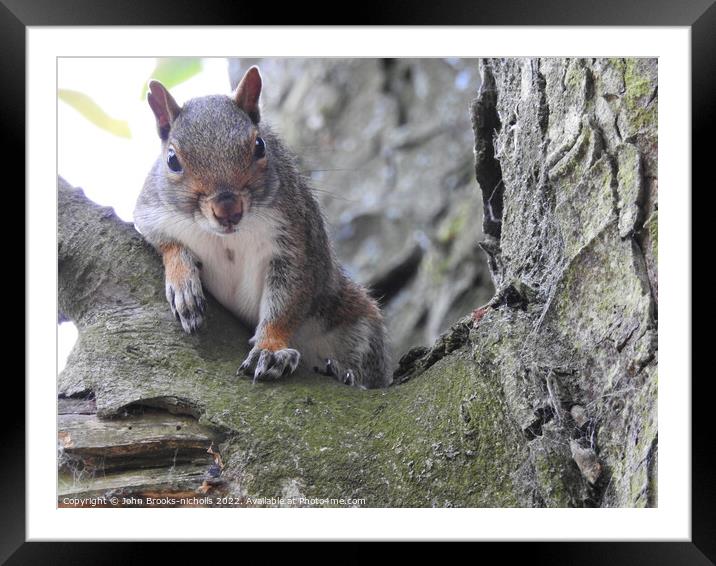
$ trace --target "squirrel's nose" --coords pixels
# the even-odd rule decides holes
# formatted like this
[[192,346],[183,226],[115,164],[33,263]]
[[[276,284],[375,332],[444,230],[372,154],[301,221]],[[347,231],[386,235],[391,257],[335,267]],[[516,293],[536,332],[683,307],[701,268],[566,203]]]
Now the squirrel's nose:
[[223,227],[231,227],[237,224],[241,220],[243,213],[241,202],[231,193],[222,193],[215,198],[211,206],[214,217]]

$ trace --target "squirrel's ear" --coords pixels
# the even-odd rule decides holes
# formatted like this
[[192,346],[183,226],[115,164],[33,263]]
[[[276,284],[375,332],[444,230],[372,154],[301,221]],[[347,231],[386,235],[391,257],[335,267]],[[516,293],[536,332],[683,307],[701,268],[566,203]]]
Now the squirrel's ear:
[[151,80],[148,85],[149,91],[147,94],[147,100],[156,118],[158,132],[161,139],[167,140],[171,124],[179,113],[181,109],[169,92],[159,81]]
[[240,108],[246,112],[254,123],[258,124],[260,120],[259,102],[262,86],[262,81],[258,66],[253,66],[248,69],[238,85],[233,95],[234,99]]

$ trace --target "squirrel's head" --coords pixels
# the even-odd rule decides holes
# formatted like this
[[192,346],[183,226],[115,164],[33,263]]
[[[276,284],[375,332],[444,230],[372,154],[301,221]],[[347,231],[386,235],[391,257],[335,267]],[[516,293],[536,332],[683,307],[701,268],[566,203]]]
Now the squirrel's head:
[[150,81],[147,100],[156,118],[157,129],[162,142],[162,153],[158,165],[166,182],[165,196],[177,209],[193,217],[203,228],[218,234],[230,234],[235,232],[240,221],[252,208],[260,208],[270,197],[278,182],[271,163],[271,148],[261,135],[259,101],[262,85],[261,76],[257,67],[253,65],[246,73],[231,96],[216,95],[191,99],[180,107],[165,87],[157,81]]

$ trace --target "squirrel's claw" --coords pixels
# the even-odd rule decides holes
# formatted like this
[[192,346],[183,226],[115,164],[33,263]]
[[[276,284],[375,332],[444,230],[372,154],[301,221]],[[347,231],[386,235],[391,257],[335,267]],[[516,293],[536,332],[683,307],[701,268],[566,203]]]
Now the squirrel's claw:
[[343,374],[340,379],[341,382],[345,384],[350,386],[354,386],[355,384],[355,378],[354,374],[352,370],[348,370],[343,373]]
[[314,372],[315,372],[321,375],[337,378],[339,370],[338,369],[338,365],[331,358],[325,358],[325,368],[321,369],[318,367],[314,367]]
[[325,369],[321,370],[317,367],[313,368],[315,372],[327,376],[332,377],[341,383],[351,386],[356,386],[356,381],[355,374],[352,369],[342,370],[339,363],[331,359],[325,359]]
[[261,352],[262,351],[254,347],[249,353],[245,360],[239,367],[236,373],[238,377],[242,373],[247,376],[253,376],[253,369],[260,355]]
[[166,286],[166,296],[175,319],[179,320],[185,332],[190,334],[196,332],[203,322],[206,308],[206,302],[198,275],[195,277],[188,277],[179,283],[167,281]]
[[[253,383],[260,379],[277,379],[289,375],[294,372],[300,360],[300,353],[296,350],[288,348],[280,350],[274,351],[267,350],[254,347],[249,353],[247,357],[237,371],[237,375],[243,373],[253,377]],[[252,370],[255,364],[255,368],[252,372]]]

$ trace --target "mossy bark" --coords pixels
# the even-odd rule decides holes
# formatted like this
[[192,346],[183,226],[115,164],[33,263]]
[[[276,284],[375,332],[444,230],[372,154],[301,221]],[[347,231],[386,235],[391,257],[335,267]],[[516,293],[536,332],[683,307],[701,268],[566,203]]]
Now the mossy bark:
[[[653,59],[493,59],[483,61],[484,84],[493,84],[493,92],[482,92],[473,108],[477,147],[493,143],[496,163],[481,164],[502,171],[504,209],[501,219],[501,235],[487,247],[499,296],[502,289],[529,289],[533,299],[517,302],[517,309],[505,303],[485,314],[471,335],[484,371],[491,364],[509,400],[512,415],[526,432],[542,429],[529,443],[538,492],[546,505],[656,506],[657,414],[657,165],[657,62]],[[579,451],[587,451],[598,464],[598,480],[576,482],[568,459],[579,460]],[[487,139],[480,125],[479,112],[496,112],[500,126]],[[574,406],[587,415],[586,422],[576,422],[572,414]],[[554,473],[544,475],[545,460]],[[495,106],[485,109],[485,100]]]
[[290,493],[312,498],[362,498],[365,506],[499,506],[530,505],[530,499],[512,481],[513,465],[527,454],[524,441],[508,414],[499,387],[473,363],[468,346],[405,385],[385,390],[361,391],[304,370],[280,382],[250,384],[250,380],[235,377],[236,369],[246,354],[250,332],[211,300],[205,328],[195,336],[187,336],[172,317],[164,298],[161,260],[131,227],[117,218],[111,210],[92,204],[80,191],[59,180],[59,237],[60,309],[79,326],[79,340],[59,378],[59,395],[78,396],[93,392],[99,416],[109,418],[134,404],[162,407],[195,415],[201,423],[219,430],[226,439],[221,448],[228,491],[239,498],[277,497]]

